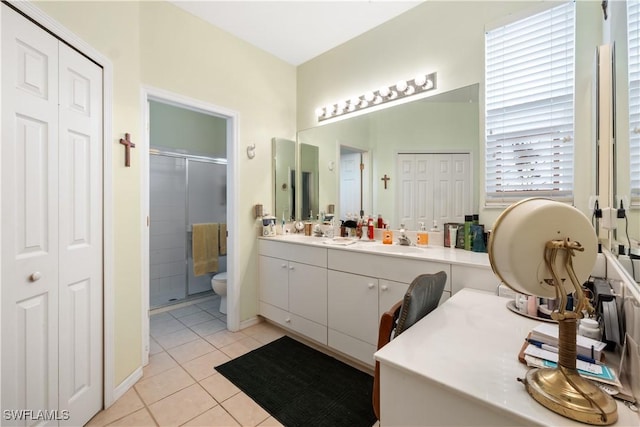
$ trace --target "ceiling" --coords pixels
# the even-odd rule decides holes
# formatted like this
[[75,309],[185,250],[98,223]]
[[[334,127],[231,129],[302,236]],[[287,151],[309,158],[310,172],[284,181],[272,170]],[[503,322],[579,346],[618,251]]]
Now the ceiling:
[[281,1],[246,1],[242,0],[228,1],[207,0],[201,1],[170,0],[173,4],[206,21],[293,65],[297,66],[397,16],[421,3],[422,1],[385,0],[331,1],[316,0],[312,1],[297,0]]

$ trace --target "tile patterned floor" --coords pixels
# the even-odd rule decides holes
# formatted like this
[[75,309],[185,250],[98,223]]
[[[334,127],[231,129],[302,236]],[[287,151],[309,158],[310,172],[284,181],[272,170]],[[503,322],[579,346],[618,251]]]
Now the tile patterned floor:
[[144,369],[142,378],[108,409],[100,412],[86,426],[201,426],[220,427],[243,426],[280,426],[282,425],[225,378],[214,370],[214,366],[235,358],[285,335],[283,331],[267,323],[261,323],[234,333],[226,330],[226,318],[217,310],[220,298],[216,296],[191,305],[152,315],[150,322],[150,350],[149,363]]

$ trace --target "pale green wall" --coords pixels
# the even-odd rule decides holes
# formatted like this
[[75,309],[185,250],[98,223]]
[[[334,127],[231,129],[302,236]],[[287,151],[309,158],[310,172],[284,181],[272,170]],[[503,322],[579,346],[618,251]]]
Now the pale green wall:
[[218,158],[226,158],[226,120],[222,118],[155,101],[149,101],[150,119],[150,146],[157,147],[186,150],[189,155],[200,155]]
[[[236,188],[238,192],[237,230],[229,230],[237,236],[239,269],[236,273],[236,284],[240,289],[240,320],[250,319],[257,314],[257,224],[253,216],[253,206],[257,203],[272,206],[271,155],[271,138],[276,135],[291,138],[295,136],[296,94],[296,68],[201,20],[164,1],[132,2],[123,1],[89,2],[79,1],[67,2],[45,1],[34,4],[110,59],[113,65],[113,141],[106,142],[113,144],[114,243],[115,341],[115,385],[119,384],[141,365],[141,307],[141,236],[142,232],[140,150],[132,149],[131,168],[123,167],[123,151],[118,142],[125,132],[130,133],[134,142],[140,141],[142,120],[141,89],[144,84],[216,105],[238,113],[239,137],[237,166],[239,181]],[[250,161],[245,154],[245,147],[256,144],[256,157]]]
[[[438,87],[436,91],[429,92],[429,96],[478,83],[480,87],[479,137],[475,144],[480,158],[476,166],[480,172],[477,188],[484,189],[484,34],[486,29],[553,5],[553,2],[530,1],[428,1],[384,24],[298,67],[297,95],[298,129],[307,129],[318,125],[315,114],[316,108],[404,79],[411,79],[419,72],[438,72]],[[575,179],[575,205],[586,213],[588,209],[588,197],[595,192],[595,130],[593,124],[594,101],[593,88],[595,47],[602,42],[602,13],[599,1],[577,0],[576,78]],[[503,209],[484,208],[483,191],[479,190],[480,221],[491,225]],[[379,171],[372,179],[377,182],[384,171]],[[321,191],[321,205],[334,200],[323,200]]]

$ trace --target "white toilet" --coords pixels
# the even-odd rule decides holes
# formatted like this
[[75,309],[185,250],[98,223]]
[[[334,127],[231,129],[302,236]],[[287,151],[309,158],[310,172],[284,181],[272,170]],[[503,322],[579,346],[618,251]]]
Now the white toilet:
[[227,308],[227,272],[223,272],[213,276],[211,280],[212,289],[216,294],[220,296],[220,303],[219,312],[223,314],[227,313],[226,306]]

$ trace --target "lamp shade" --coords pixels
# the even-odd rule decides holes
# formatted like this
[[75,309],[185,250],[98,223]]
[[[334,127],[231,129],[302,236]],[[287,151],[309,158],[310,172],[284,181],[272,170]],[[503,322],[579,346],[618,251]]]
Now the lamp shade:
[[[542,198],[530,198],[513,204],[500,215],[493,227],[488,247],[488,251],[492,269],[502,282],[517,292],[524,294],[550,298],[556,298],[555,287],[551,283],[552,275],[544,260],[545,247],[548,241],[569,239],[580,243],[584,250],[572,259],[573,265],[577,280],[582,283],[587,280],[592,271],[597,255],[597,237],[589,219],[579,210],[567,204]],[[566,294],[573,292],[573,285],[564,267],[565,257],[557,257],[555,264]]]

